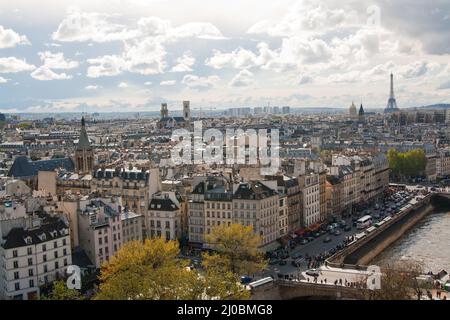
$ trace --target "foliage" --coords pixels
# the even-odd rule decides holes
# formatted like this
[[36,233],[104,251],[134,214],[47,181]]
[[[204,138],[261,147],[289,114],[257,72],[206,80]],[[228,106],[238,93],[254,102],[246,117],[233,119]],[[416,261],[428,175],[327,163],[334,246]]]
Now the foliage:
[[398,177],[403,178],[421,175],[424,173],[426,165],[426,159],[425,152],[420,149],[416,149],[405,152],[399,152],[394,149],[390,149],[387,154],[388,161],[393,174]]
[[32,124],[28,122],[23,122],[19,124],[18,123],[18,128],[20,129],[27,130],[25,129],[30,129],[32,126]]
[[167,300],[174,300],[183,299],[187,300],[206,299],[241,299],[249,297],[247,291],[238,283],[233,275],[229,273],[218,273],[215,269],[200,271],[189,268],[188,260],[180,259],[178,242],[159,239],[146,239],[144,243],[136,241],[125,244],[111,259],[102,266],[100,277],[100,290],[94,299],[105,300],[134,300],[138,299]]
[[41,296],[40,300],[83,300],[84,298],[80,293],[80,292],[75,289],[69,289],[64,281],[54,281],[51,293],[47,296]]
[[261,242],[261,237],[255,234],[251,226],[246,227],[240,224],[233,224],[229,226],[222,225],[213,228],[211,233],[206,236],[206,241],[216,253],[208,254],[203,254],[203,264],[206,268],[210,268],[225,272],[230,272],[238,276],[245,275],[250,275],[263,269],[266,265],[263,254],[259,249]]

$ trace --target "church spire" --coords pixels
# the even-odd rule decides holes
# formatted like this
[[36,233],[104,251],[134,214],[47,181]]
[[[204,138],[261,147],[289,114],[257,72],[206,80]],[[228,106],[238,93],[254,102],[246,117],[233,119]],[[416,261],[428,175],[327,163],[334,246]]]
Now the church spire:
[[92,148],[87,134],[85,120],[82,116],[81,123],[81,127],[78,144],[75,153],[75,162],[76,168],[79,173],[89,173],[93,170],[94,166],[94,153]]

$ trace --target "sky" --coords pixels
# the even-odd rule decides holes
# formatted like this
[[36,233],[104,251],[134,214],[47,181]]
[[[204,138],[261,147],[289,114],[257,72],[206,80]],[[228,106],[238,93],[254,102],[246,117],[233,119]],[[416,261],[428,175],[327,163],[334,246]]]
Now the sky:
[[181,110],[183,100],[190,100],[192,110],[249,106],[334,107],[348,107],[354,101],[368,108],[385,108],[389,93],[389,73],[394,73],[396,100],[400,108],[450,102],[450,2],[446,0],[419,1],[415,0],[276,0],[189,0],[57,0],[17,0],[0,2],[0,112],[77,112],[158,111],[162,102],[168,102],[169,110]]

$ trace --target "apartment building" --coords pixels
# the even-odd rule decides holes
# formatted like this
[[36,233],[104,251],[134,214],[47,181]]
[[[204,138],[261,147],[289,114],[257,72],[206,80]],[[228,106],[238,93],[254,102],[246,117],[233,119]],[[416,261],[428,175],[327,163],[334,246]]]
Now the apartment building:
[[144,216],[133,212],[125,211],[120,214],[121,223],[122,229],[122,236],[124,244],[131,241],[143,241]]
[[[288,232],[293,232],[301,227],[302,215],[302,205],[301,198],[302,194],[300,190],[299,182],[297,178],[291,177],[284,175],[279,175],[277,176],[267,176],[264,178],[270,181],[274,180],[277,182],[276,186],[269,186],[272,188],[277,190],[279,194],[287,196],[287,218]],[[267,185],[267,181],[261,181],[264,183]]]
[[145,233],[146,237],[161,237],[166,240],[181,240],[183,233],[183,228],[182,224],[184,211],[182,209],[182,203],[183,201],[179,193],[176,192],[165,191],[154,194],[149,204],[148,211],[145,215]]
[[252,226],[255,233],[259,234],[262,238],[262,245],[263,247],[273,242],[279,238],[278,220],[279,214],[279,196],[277,192],[260,182],[251,181],[238,184],[234,189],[233,196],[233,223],[239,223],[245,226]]
[[161,190],[159,173],[159,169],[144,170],[140,170],[136,168],[130,169],[121,168],[117,167],[116,169],[108,169],[102,168],[94,171],[91,184],[91,192],[98,192],[103,197],[109,197],[113,196],[122,198],[123,205],[128,207],[132,211],[139,214],[144,214],[147,210],[150,198],[155,193]]
[[30,300],[38,298],[40,294],[40,287],[62,278],[66,275],[66,267],[72,264],[70,237],[70,232],[67,220],[61,217],[42,214],[38,216],[24,216],[18,219],[8,220],[1,220],[2,233],[0,249],[0,299]]
[[302,205],[303,211],[302,218],[302,227],[307,227],[312,225],[321,221],[320,208],[320,187],[319,174],[315,173],[311,170],[306,170],[308,171],[298,177],[299,181],[300,188],[302,195]]
[[93,264],[98,268],[120,249],[124,241],[122,230],[122,219],[121,215],[122,211],[121,205],[117,201],[113,201],[108,199],[100,199],[100,198],[81,202],[78,212],[78,236],[79,244]]
[[450,175],[450,150],[448,149],[441,149],[437,151],[436,162],[436,175],[439,177],[446,177]]

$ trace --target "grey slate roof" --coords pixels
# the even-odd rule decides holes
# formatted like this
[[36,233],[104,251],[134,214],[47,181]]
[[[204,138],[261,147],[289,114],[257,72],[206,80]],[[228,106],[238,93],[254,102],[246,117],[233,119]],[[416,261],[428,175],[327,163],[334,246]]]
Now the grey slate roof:
[[21,156],[16,158],[7,175],[10,177],[20,178],[33,177],[37,176],[38,171],[52,171],[58,168],[64,169],[67,171],[74,172],[74,165],[73,161],[69,158],[61,158],[48,160],[44,160],[32,161],[28,158],[24,156]]

